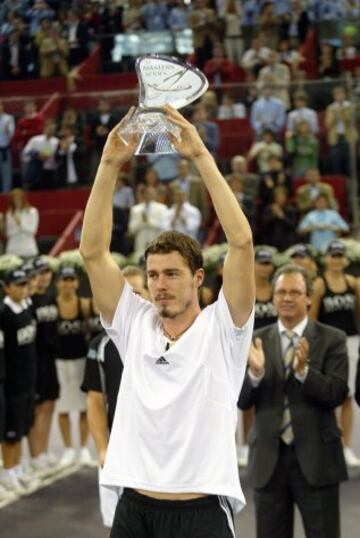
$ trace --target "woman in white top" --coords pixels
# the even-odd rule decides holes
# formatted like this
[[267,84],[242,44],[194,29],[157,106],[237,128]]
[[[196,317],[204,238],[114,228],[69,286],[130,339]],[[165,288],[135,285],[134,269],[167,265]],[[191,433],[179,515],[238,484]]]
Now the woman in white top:
[[39,253],[35,236],[38,230],[39,220],[39,214],[37,209],[31,206],[27,198],[26,192],[19,188],[15,188],[10,193],[9,208],[6,214],[5,227],[5,235],[7,240],[6,249],[6,253],[20,256],[26,258],[35,256]]

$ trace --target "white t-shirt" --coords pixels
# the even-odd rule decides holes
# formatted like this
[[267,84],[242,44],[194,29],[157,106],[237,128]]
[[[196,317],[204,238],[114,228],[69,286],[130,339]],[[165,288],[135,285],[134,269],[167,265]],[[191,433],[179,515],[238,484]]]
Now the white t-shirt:
[[254,312],[242,328],[235,328],[222,289],[217,301],[203,310],[188,330],[165,352],[166,340],[163,333],[161,318],[153,305],[134,294],[130,286],[126,283],[110,327],[102,320],[104,327],[114,342],[125,364],[101,484],[120,488],[127,487],[151,491],[175,493],[200,493],[227,496],[236,512],[243,508],[245,500],[239,481],[235,440],[237,417],[237,402],[243,381],[252,334]]

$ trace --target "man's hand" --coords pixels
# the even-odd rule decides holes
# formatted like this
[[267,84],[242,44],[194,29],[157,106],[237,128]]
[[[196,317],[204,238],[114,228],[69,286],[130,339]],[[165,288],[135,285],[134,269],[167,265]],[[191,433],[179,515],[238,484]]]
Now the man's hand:
[[179,112],[169,105],[165,105],[164,110],[170,121],[175,125],[180,128],[180,138],[178,139],[174,136],[170,134],[171,141],[178,152],[184,157],[193,160],[209,153],[200,136],[195,126],[185,119]]
[[250,351],[249,353],[248,362],[251,374],[255,377],[260,377],[263,375],[265,366],[265,355],[263,350],[262,341],[260,338],[256,338],[254,342],[251,343]]
[[127,162],[134,154],[139,141],[138,135],[134,134],[130,139],[128,143],[125,143],[121,138],[118,131],[127,124],[131,118],[136,108],[132,106],[126,115],[110,132],[108,136],[102,153],[101,162],[120,166]]
[[294,360],[293,363],[293,367],[294,371],[300,375],[304,375],[306,366],[307,366],[308,362],[309,345],[307,340],[305,337],[301,337],[296,347]]

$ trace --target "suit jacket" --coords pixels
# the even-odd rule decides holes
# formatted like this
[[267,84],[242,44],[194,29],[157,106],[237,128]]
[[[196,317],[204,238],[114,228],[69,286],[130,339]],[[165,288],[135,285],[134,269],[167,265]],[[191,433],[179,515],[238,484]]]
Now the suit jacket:
[[[311,190],[309,184],[302,185],[297,191],[296,194],[297,207],[302,214],[306,213],[314,208],[313,203],[311,196]],[[319,193],[324,195],[327,199],[329,204],[329,209],[337,209],[337,205],[336,200],[334,195],[334,191],[332,186],[326,183],[319,183]]]
[[255,488],[262,488],[269,482],[278,460],[280,441],[279,431],[281,426],[285,393],[289,399],[296,454],[302,471],[308,483],[316,487],[331,485],[347,479],[347,474],[341,438],[342,434],[337,425],[334,409],[343,402],[348,392],[347,380],[348,372],[348,361],[345,335],[342,331],[310,319],[303,333],[309,343],[309,369],[304,383],[299,382],[292,372],[287,380],[284,379],[284,369],[280,337],[276,323],[255,331],[254,336],[262,339],[265,356],[265,375],[258,387],[254,387],[247,372],[238,403],[240,409],[248,409],[255,404],[255,419],[249,442],[250,448],[248,472]]
[[360,359],[359,359],[357,367],[357,371],[355,385],[355,399],[359,406],[360,406]]
[[8,41],[3,44],[1,52],[0,64],[3,77],[8,79],[15,78],[26,78],[27,74],[27,69],[29,61],[29,56],[28,52],[26,48],[26,43],[20,41],[19,47],[18,66],[20,71],[18,75],[14,76],[11,71],[11,47]]
[[328,144],[331,146],[337,144],[339,137],[337,130],[337,124],[339,120],[343,121],[345,127],[345,131],[344,135],[347,142],[349,143],[356,142],[358,137],[356,127],[353,123],[354,109],[350,102],[346,102],[342,108],[340,109],[333,103],[326,108],[325,120],[325,124],[327,131]]

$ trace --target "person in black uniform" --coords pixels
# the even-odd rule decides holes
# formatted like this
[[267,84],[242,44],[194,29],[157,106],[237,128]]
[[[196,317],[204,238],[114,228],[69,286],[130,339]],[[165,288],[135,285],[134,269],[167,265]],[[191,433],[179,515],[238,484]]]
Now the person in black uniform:
[[345,273],[345,269],[348,264],[345,247],[341,241],[335,239],[328,246],[325,258],[325,270],[322,276],[315,281],[311,308],[309,314],[312,319],[317,319],[323,323],[343,330],[347,336],[347,344],[349,360],[349,375],[348,379],[349,393],[341,408],[341,424],[343,435],[345,460],[349,467],[360,467],[360,460],[354,453],[351,447],[351,438],[353,426],[353,410],[352,401],[355,389],[355,382],[356,366],[359,354],[359,337],[356,322],[359,318],[360,308],[360,279]]
[[20,268],[10,271],[5,277],[4,289],[6,294],[0,311],[0,322],[4,332],[4,349],[6,376],[5,385],[6,412],[5,417],[5,440],[2,447],[4,465],[3,482],[7,488],[17,493],[24,493],[24,487],[31,487],[35,484],[30,477],[24,473],[21,464],[21,440],[28,435],[33,419],[35,395],[36,355],[35,349],[36,325],[31,309],[26,300],[28,282],[26,272]]
[[[5,376],[5,370],[4,347],[4,335],[1,325],[0,328],[0,450],[1,450],[3,439],[4,441],[5,421],[5,392],[4,388]],[[7,495],[7,489],[1,485],[0,481],[0,501]]]
[[59,396],[59,386],[55,363],[57,347],[57,332],[58,308],[54,293],[49,290],[53,274],[48,262],[43,257],[39,257],[32,262],[37,276],[37,286],[31,297],[33,310],[37,325],[36,349],[37,359],[36,402],[34,424],[32,431],[34,442],[35,454],[32,461],[33,467],[40,471],[47,471],[56,464],[57,460],[52,454],[48,453],[48,445],[52,419],[56,401]]
[[92,461],[87,445],[89,431],[86,414],[86,404],[85,397],[80,388],[83,379],[85,367],[85,358],[87,353],[86,330],[86,322],[89,316],[89,300],[78,296],[79,279],[76,270],[71,266],[65,266],[60,269],[57,281],[57,301],[59,316],[57,328],[58,332],[58,348],[56,362],[56,366],[60,389],[60,395],[57,405],[59,413],[59,424],[65,447],[64,453],[60,460],[60,465],[65,466],[75,462],[76,454],[72,442],[71,433],[70,412],[79,412],[80,446],[79,463],[88,464]]
[[[273,254],[268,248],[260,247],[255,250],[255,270],[256,292],[255,313],[254,330],[258,329],[275,322],[277,318],[276,311],[272,299],[272,289],[271,278],[274,271]],[[248,440],[250,430],[253,422],[254,414],[253,408],[242,411],[243,435],[243,443],[238,450],[238,463],[240,467],[246,467],[248,462],[248,455],[249,451]]]
[[[90,431],[94,439],[97,449],[100,467],[99,472],[99,479],[105,459],[109,436],[111,430],[123,368],[123,364],[115,345],[103,330],[90,342],[87,356],[84,379],[81,387],[83,391],[87,393],[87,413]],[[111,528],[118,499],[113,490],[99,486],[100,500],[100,505],[104,526]],[[145,274],[141,268],[134,266],[128,266],[123,269],[123,274],[127,281],[132,287],[135,293],[147,299],[149,295],[145,287]]]
[[360,359],[359,357],[357,368],[356,378],[355,387],[355,399],[358,405],[360,406]]

